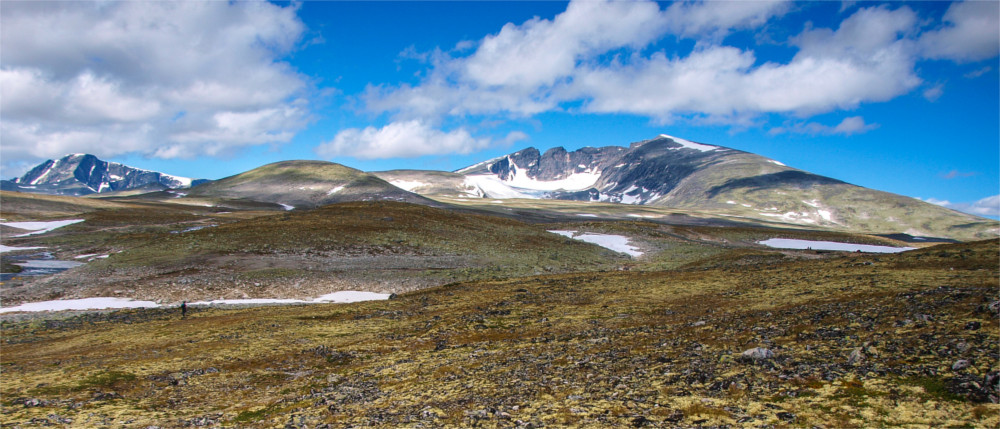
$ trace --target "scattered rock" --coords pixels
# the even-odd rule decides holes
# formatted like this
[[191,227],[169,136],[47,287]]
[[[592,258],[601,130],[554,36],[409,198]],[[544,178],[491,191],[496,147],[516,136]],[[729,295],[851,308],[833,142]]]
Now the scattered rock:
[[864,361],[866,357],[860,348],[855,348],[851,353],[848,359],[848,365],[852,365],[852,366]]
[[790,422],[795,420],[796,416],[795,414],[788,412],[780,412],[776,414],[776,417],[780,419],[781,420],[788,421]]
[[981,386],[982,391],[986,394],[988,400],[993,404],[1000,403],[1000,371],[994,371],[986,374],[983,378],[983,382]]
[[964,359],[959,359],[953,363],[952,367],[951,367],[953,371],[959,371],[966,368],[970,366],[971,364],[968,360]]
[[975,321],[970,321],[965,325],[965,329],[968,330],[979,330],[981,327],[981,322]]
[[743,352],[741,356],[742,360],[757,361],[768,360],[774,358],[774,354],[770,349],[759,347],[749,349]]
[[42,400],[34,398],[28,399],[23,402],[24,407],[28,408],[37,407],[41,407],[49,405],[49,401]]
[[642,416],[638,416],[633,419],[632,418],[631,425],[634,427],[639,428],[651,423],[646,417]]

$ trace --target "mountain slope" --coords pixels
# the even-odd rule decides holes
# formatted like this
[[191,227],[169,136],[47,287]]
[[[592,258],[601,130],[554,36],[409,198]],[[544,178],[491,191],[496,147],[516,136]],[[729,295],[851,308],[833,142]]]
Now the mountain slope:
[[57,160],[48,160],[35,167],[22,176],[13,180],[4,180],[0,185],[1,189],[22,192],[77,196],[142,188],[154,190],[187,188],[205,182],[205,180],[174,176],[158,172],[140,169],[113,162],[102,161],[94,155],[84,154],[71,154]]
[[171,302],[225,298],[310,298],[341,290],[357,290],[396,293],[472,279],[534,275],[539,273],[608,270],[633,261],[628,256],[591,244],[547,232],[545,228],[516,220],[391,201],[359,201],[325,205],[313,210],[300,210],[238,219],[236,214],[196,214],[173,206],[163,211],[152,205],[129,211],[106,211],[88,215],[74,234],[26,238],[4,243],[18,247],[43,246],[66,255],[101,254],[111,255],[55,276],[25,280],[23,284],[6,284],[2,292],[5,305],[17,302],[121,295],[114,291],[128,291],[129,297]]
[[431,200],[398,188],[371,174],[335,163],[320,161],[284,161],[263,166],[250,171],[194,187],[186,194],[190,198],[242,199],[283,205],[287,208],[311,208],[339,202],[389,200],[428,205],[440,205]]
[[[810,173],[752,153],[661,135],[656,138],[621,147],[584,148],[570,153],[561,147],[542,152],[529,148],[456,171],[464,180],[449,178],[446,186],[425,186],[413,190],[429,196],[455,194],[493,198],[533,198],[593,201],[717,211],[736,217],[867,233],[905,233],[917,236],[934,236],[968,239],[993,238],[1000,230],[997,222],[947,209],[911,198],[852,185],[839,180]],[[437,176],[409,173],[410,180],[432,182]]]

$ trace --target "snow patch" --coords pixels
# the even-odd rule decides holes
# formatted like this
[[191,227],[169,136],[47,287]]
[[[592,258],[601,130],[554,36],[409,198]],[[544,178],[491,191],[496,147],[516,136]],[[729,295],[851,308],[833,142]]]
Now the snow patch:
[[377,300],[388,300],[391,294],[380,293],[361,291],[340,291],[320,296],[320,297],[310,300],[257,298],[249,299],[224,299],[208,301],[201,301],[190,303],[187,305],[200,306],[225,305],[256,305],[279,304],[305,304],[328,303],[350,303]]
[[489,198],[519,198],[538,199],[547,197],[547,192],[561,190],[570,191],[583,190],[591,187],[601,178],[601,173],[588,171],[572,174],[565,178],[551,181],[537,180],[528,176],[525,170],[521,168],[508,158],[513,173],[511,179],[503,180],[492,174],[467,175],[463,185],[480,189]]
[[48,301],[28,303],[13,307],[0,308],[0,313],[15,312],[30,312],[53,311],[78,310],[117,309],[132,308],[155,308],[161,305],[151,301],[139,301],[128,299],[109,297],[96,297],[92,298]]
[[43,247],[15,247],[7,246],[0,244],[0,253],[15,251],[32,250],[45,248]]
[[786,166],[786,165],[778,161],[774,160],[768,160],[768,162],[781,166]]
[[14,265],[18,265],[25,268],[50,269],[68,269],[83,265],[85,263],[72,261],[50,260],[28,260],[21,262],[13,262]]
[[595,214],[585,213],[579,213],[581,214],[576,214],[576,216],[585,217],[597,217],[599,216]]
[[192,181],[193,179],[185,177],[175,176],[170,175],[161,173],[161,177],[167,178],[168,179],[179,183],[181,185],[177,187],[187,188],[191,187]]
[[380,293],[361,291],[340,291],[321,296],[313,300],[313,302],[349,303],[358,302],[377,300],[388,300],[391,294]]
[[[662,134],[658,137],[672,139],[676,143],[680,144],[684,148],[692,149],[704,152],[708,152],[713,151],[720,149],[718,146],[702,144],[664,134]],[[682,148],[673,148],[671,149],[678,150]]]
[[277,203],[285,209],[283,210],[290,211],[295,209],[295,207],[293,206],[281,203]]
[[404,190],[411,192],[418,187],[427,186],[428,184],[423,182],[417,181],[397,180],[394,180],[389,183]]
[[476,169],[482,166],[490,164],[505,157],[501,156],[481,162],[465,168],[455,171],[455,173],[461,174],[465,174],[465,173]]
[[543,197],[539,195],[526,193],[515,189],[507,185],[494,175],[469,175],[464,180],[464,185],[474,187],[480,191],[485,197],[494,198],[519,198],[536,199]]
[[43,222],[8,222],[0,223],[0,225],[31,231],[31,232],[14,236],[15,237],[21,237],[39,234],[43,234],[56,229],[59,228],[84,221],[84,219],[74,219],[72,220],[67,220]]
[[911,247],[898,247],[871,245],[823,241],[815,241],[794,239],[774,238],[758,242],[758,243],[772,248],[795,249],[803,250],[807,249],[820,250],[845,251],[852,252],[858,251],[872,253],[896,253],[916,249]]
[[620,253],[625,253],[633,257],[638,257],[644,253],[638,250],[638,248],[629,244],[630,238],[618,235],[591,233],[579,234],[574,230],[551,230],[547,232],[558,234],[570,238],[598,245]]
[[332,188],[330,191],[329,191],[325,194],[329,196],[337,193],[344,189],[346,187],[343,185]]

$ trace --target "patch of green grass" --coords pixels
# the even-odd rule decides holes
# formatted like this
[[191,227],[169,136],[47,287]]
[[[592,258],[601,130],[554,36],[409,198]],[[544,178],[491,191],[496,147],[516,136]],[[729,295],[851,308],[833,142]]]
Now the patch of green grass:
[[138,378],[135,374],[121,371],[108,371],[90,375],[79,382],[77,386],[77,390],[96,389],[117,389],[133,382]]
[[252,422],[260,421],[265,417],[273,413],[273,411],[276,409],[272,406],[267,407],[252,411],[248,410],[239,413],[234,419],[235,422],[245,423]]
[[947,388],[947,383],[944,379],[932,377],[916,377],[914,378],[904,379],[903,383],[920,387],[924,390],[925,396],[930,399],[945,401],[965,401],[966,399],[962,396],[952,392]]

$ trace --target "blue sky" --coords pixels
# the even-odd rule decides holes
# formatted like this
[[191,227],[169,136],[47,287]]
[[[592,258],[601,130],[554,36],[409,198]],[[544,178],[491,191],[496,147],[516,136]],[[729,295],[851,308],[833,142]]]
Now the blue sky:
[[325,159],[368,171],[402,168],[451,170],[530,146],[540,148],[621,145],[665,134],[757,153],[818,174],[994,217],[1000,209],[1000,11],[996,2],[764,2],[612,3],[594,0],[581,2],[439,2],[169,3],[3,2],[0,12],[0,177],[13,178],[40,161],[78,152],[182,176],[217,179],[272,162],[290,159]]

